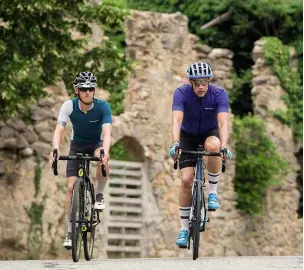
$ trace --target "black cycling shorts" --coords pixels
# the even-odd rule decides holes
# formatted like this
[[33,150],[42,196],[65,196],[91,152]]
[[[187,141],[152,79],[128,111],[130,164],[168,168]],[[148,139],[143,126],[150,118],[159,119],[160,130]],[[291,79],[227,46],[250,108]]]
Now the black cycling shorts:
[[[180,137],[180,146],[182,150],[190,151],[194,151],[197,150],[198,146],[200,143],[204,146],[206,139],[211,136],[214,136],[220,139],[219,133],[219,129],[214,129],[209,131],[205,134],[204,135],[196,136],[189,134],[184,131],[181,130]],[[180,169],[182,169],[188,167],[195,167],[196,165],[197,158],[190,155],[184,154],[182,153],[180,158],[179,165]]]
[[[75,154],[79,153],[88,154],[92,156],[94,156],[94,154],[95,150],[99,147],[102,147],[102,141],[99,142],[95,144],[87,144],[85,145],[73,142],[71,142],[69,154],[71,156],[77,155]],[[66,172],[66,176],[69,177],[74,176],[78,176],[78,168],[80,161],[78,160],[68,160],[67,163]]]

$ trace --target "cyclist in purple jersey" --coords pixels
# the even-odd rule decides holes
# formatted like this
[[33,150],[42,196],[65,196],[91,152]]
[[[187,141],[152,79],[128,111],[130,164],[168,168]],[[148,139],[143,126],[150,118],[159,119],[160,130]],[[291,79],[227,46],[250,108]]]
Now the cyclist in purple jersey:
[[[195,151],[200,143],[206,151],[215,152],[219,152],[221,148],[227,148],[228,135],[229,100],[226,90],[210,83],[210,79],[212,75],[211,67],[206,63],[198,62],[190,65],[187,70],[187,76],[190,82],[178,88],[174,92],[172,108],[172,136],[173,142],[170,148],[169,154],[171,158],[175,159],[175,148],[180,147],[184,150],[190,150]],[[181,183],[179,195],[181,226],[182,227],[176,242],[178,246],[183,248],[187,246],[189,235],[189,219],[192,195],[192,186],[194,175],[194,170],[196,163],[196,159],[188,155],[182,153],[179,164],[181,172]],[[217,195],[217,186],[221,169],[221,157],[215,157],[209,156],[207,163],[208,178],[209,185],[208,210],[215,211],[219,208],[219,201]],[[231,152],[227,149],[228,159],[232,158]]]

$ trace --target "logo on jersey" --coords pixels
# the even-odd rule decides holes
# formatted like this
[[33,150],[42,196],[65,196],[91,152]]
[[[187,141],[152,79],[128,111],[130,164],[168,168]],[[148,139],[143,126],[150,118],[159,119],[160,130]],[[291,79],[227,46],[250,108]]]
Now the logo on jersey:
[[97,120],[99,119],[90,121],[92,124],[94,122],[98,122],[99,120]]

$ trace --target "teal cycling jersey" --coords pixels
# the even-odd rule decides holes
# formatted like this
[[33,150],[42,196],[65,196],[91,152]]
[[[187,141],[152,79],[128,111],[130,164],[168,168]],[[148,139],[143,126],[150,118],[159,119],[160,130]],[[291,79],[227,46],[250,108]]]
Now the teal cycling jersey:
[[112,124],[111,108],[109,103],[105,101],[97,99],[94,99],[92,106],[87,112],[83,112],[80,108],[79,99],[75,98],[64,102],[61,108],[58,119],[58,123],[59,121],[64,127],[70,118],[72,125],[72,136],[71,138],[72,142],[82,144],[92,144],[97,143],[102,140],[102,125],[107,123]]

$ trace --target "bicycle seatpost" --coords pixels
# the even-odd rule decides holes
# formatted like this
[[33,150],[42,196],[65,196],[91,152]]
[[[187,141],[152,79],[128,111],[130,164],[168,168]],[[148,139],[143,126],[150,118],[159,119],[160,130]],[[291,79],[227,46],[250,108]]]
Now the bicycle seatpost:
[[102,161],[102,160],[104,157],[104,148],[103,150],[101,147],[100,152],[101,166],[102,174],[105,178],[107,174],[106,175],[106,170],[104,165]]

